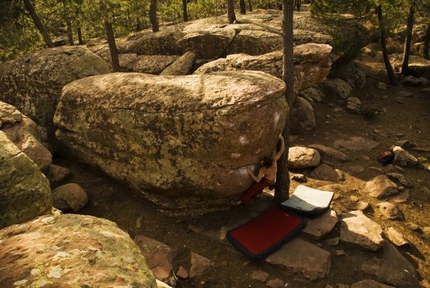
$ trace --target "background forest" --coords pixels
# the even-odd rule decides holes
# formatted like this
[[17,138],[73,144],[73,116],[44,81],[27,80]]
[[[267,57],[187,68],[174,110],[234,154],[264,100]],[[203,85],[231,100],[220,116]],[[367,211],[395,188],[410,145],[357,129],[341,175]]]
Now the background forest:
[[[123,37],[140,30],[151,28],[155,32],[163,25],[169,25],[196,19],[227,14],[230,23],[236,20],[235,12],[242,13],[256,9],[278,9],[282,7],[282,0],[134,0],[9,0],[0,0],[0,61],[6,61],[45,47],[52,47],[60,45],[78,45],[87,44],[92,39],[105,38],[110,27],[116,38]],[[412,53],[417,53],[429,60],[430,20],[430,0],[313,0],[310,7],[312,15],[330,21],[347,17],[360,20],[374,32],[375,38],[380,42],[387,53],[402,52],[397,50],[402,49],[405,54],[406,68],[408,56]],[[334,35],[333,47],[342,51],[352,51],[352,58],[356,52],[349,42]],[[299,10],[301,1],[309,4],[311,0],[296,0],[295,10]],[[389,44],[395,43],[406,43],[403,47]],[[415,43],[420,43],[418,47]]]

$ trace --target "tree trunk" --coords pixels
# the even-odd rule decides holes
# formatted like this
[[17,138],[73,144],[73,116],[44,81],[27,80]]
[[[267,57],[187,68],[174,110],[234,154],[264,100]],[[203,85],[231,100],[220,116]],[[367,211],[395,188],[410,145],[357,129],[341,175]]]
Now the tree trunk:
[[182,0],[183,6],[183,21],[185,22],[189,21],[188,20],[187,6],[188,0]]
[[251,0],[249,0],[248,3],[249,9],[248,9],[251,13],[253,10],[253,9],[252,5]]
[[149,16],[152,27],[152,31],[154,32],[158,32],[159,30],[159,25],[157,15],[157,0],[151,0],[150,3],[150,5]]
[[117,72],[120,71],[119,59],[118,54],[117,46],[116,46],[114,34],[112,26],[112,23],[108,21],[105,21],[105,29],[107,37],[110,52],[112,64],[112,68],[113,72]]
[[414,0],[409,10],[409,14],[408,16],[406,32],[407,32],[405,39],[404,48],[403,61],[402,65],[401,74],[406,75],[408,75],[409,62],[409,58],[411,51],[412,35],[414,23],[415,13],[416,4]]
[[31,0],[24,0],[24,3],[26,8],[30,14],[31,17],[37,29],[38,29],[42,36],[46,44],[49,48],[51,48],[55,46],[52,41],[49,35],[41,21],[36,12],[34,7],[30,1]]
[[285,140],[285,151],[278,161],[277,182],[276,180],[274,200],[277,204],[289,199],[290,181],[288,166],[289,148],[290,120],[289,112],[292,106],[293,91],[294,85],[294,65],[293,42],[293,20],[294,0],[282,0],[283,14],[282,28],[283,38],[283,79],[287,87],[285,97],[288,104],[288,116],[286,120],[285,127],[282,133]]
[[69,45],[73,46],[74,45],[74,41],[73,36],[72,26],[70,22],[71,21],[67,21],[67,33],[68,37]]
[[429,52],[430,44],[430,23],[429,21],[427,28],[424,41],[423,58],[429,60],[430,58]]
[[379,27],[380,30],[381,46],[383,54],[383,58],[389,80],[391,85],[397,85],[398,83],[394,73],[394,71],[389,59],[389,56],[387,48],[386,39],[386,35],[384,21],[382,11],[382,7],[383,6],[380,5],[376,6],[376,11],[378,19]]
[[234,10],[234,0],[227,0],[227,9],[228,23],[231,24],[235,22],[236,20],[236,18]]
[[245,0],[240,0],[240,13],[242,14],[246,14],[246,9]]
[[78,41],[79,45],[83,45],[84,43],[82,35],[82,30],[80,26],[78,26],[77,31],[78,37]]

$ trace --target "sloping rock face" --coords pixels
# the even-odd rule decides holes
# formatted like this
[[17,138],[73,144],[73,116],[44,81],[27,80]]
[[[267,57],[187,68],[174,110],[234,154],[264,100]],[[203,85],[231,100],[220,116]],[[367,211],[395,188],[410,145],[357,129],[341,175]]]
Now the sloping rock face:
[[52,119],[64,85],[77,79],[110,72],[109,67],[105,61],[84,47],[78,46],[74,47],[61,47],[41,50],[34,53],[26,55],[17,60],[4,63],[0,66],[0,100],[12,105],[40,125],[47,128],[49,134],[53,134],[53,124]]
[[33,221],[24,224],[10,226],[0,231],[0,263],[2,263],[2,269],[0,273],[0,282],[3,287],[149,287],[157,287],[155,277],[147,267],[145,259],[136,245],[127,233],[118,228],[116,224],[110,221],[90,216],[68,214],[55,216],[51,215],[42,216]]
[[88,164],[95,166],[114,178],[124,181],[136,190],[170,196],[194,196],[208,198],[221,198],[239,194],[249,187],[253,181],[246,172],[246,168],[254,168],[264,156],[271,156],[275,149],[279,134],[285,125],[288,109],[284,95],[286,86],[283,81],[265,73],[253,71],[242,71],[182,76],[160,76],[132,73],[117,73],[90,77],[75,81],[65,86],[54,120],[59,129],[56,134],[65,151]]
[[13,224],[22,223],[41,215],[49,212],[52,207],[52,195],[48,180],[42,173],[34,162],[25,154],[0,130],[0,225],[0,229]]

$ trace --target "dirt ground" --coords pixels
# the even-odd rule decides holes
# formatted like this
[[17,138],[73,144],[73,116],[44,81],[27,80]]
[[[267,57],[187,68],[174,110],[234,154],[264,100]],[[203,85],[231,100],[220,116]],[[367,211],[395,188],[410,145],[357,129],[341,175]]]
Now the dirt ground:
[[[335,247],[325,245],[323,241],[307,240],[321,246],[334,255],[336,250],[345,250],[347,257],[331,257],[331,270],[326,278],[313,281],[308,280],[298,273],[293,274],[282,268],[260,261],[251,261],[234,248],[227,240],[217,240],[193,231],[189,228],[198,225],[210,228],[216,223],[232,217],[240,217],[241,210],[233,208],[196,217],[173,217],[161,213],[150,203],[137,194],[82,165],[75,163],[61,163],[67,165],[73,172],[73,178],[69,181],[79,183],[90,194],[90,202],[80,213],[110,219],[133,237],[140,234],[160,241],[178,250],[183,259],[192,251],[212,260],[217,266],[201,278],[178,281],[176,287],[267,287],[265,284],[251,278],[250,274],[256,270],[266,271],[270,279],[280,278],[287,287],[335,287],[339,284],[350,285],[358,281],[371,278],[359,270],[362,262],[374,256],[376,252],[368,252],[355,246],[342,243]],[[341,150],[352,160],[344,162],[330,160],[329,164],[345,173],[347,179],[340,183],[349,193],[337,197],[332,204],[335,211],[339,213],[348,209],[349,198],[352,194],[375,207],[379,200],[369,198],[358,191],[364,187],[364,183],[382,172],[382,166],[375,160],[378,154],[394,145],[399,140],[408,140],[413,144],[408,151],[418,157],[430,158],[430,95],[421,92],[419,88],[387,85],[387,90],[379,90],[376,85],[379,81],[388,83],[380,58],[369,58],[359,61],[367,67],[368,83],[366,88],[354,90],[353,95],[361,100],[364,108],[362,113],[349,112],[344,101],[328,97],[322,102],[313,104],[315,112],[317,126],[315,130],[292,138],[291,146],[300,145],[320,144],[333,147],[335,140],[361,137],[379,142],[379,146],[371,150]],[[384,220],[371,212],[367,215],[384,228],[393,226],[409,240],[411,246],[398,248],[415,266],[421,278],[422,285],[430,288],[429,240],[424,239],[422,230],[413,231],[407,227],[408,223],[414,223],[421,227],[430,226],[428,215],[430,208],[430,171],[416,168],[405,168],[404,174],[415,185],[410,190],[410,198],[404,203],[395,204],[404,212],[405,220],[401,221]],[[308,177],[307,187],[319,187],[328,184]],[[338,231],[337,227],[327,238],[333,237]],[[299,183],[292,181],[291,192]],[[356,167],[362,167],[358,173]],[[299,171],[305,174],[310,171]],[[411,94],[404,94],[405,90]]]

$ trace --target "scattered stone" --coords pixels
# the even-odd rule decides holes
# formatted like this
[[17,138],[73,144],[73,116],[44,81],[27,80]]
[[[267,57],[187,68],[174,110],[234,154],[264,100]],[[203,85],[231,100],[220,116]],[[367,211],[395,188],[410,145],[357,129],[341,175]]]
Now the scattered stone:
[[49,181],[52,188],[54,188],[63,183],[72,176],[71,171],[67,168],[58,165],[52,164],[49,167],[48,173],[46,175]]
[[214,266],[214,264],[211,260],[204,257],[196,253],[192,252],[191,254],[191,258],[190,277],[193,278],[204,274],[209,271],[208,270]]
[[285,285],[284,287],[284,282],[281,280],[277,278],[275,279],[269,280],[266,284],[267,287],[274,288],[279,288],[286,287]]
[[314,110],[312,106],[309,101],[302,97],[297,97],[294,102],[293,106],[290,112],[290,130],[292,134],[300,134],[315,129],[316,123],[314,114]]
[[380,145],[380,143],[372,140],[366,139],[362,137],[356,136],[354,136],[347,140],[341,139],[339,139],[335,140],[334,144],[334,148],[336,149],[345,148],[352,151],[369,150],[371,150],[375,148]]
[[352,88],[350,84],[344,80],[339,78],[334,78],[336,79],[328,79],[320,84],[323,90],[328,91],[325,93],[331,97],[335,96],[340,98],[341,99],[347,99],[351,94],[353,89]]
[[410,223],[406,223],[406,227],[411,230],[414,231],[416,231],[420,229],[419,225],[416,224],[416,223],[408,222]]
[[142,235],[137,235],[134,239],[135,243],[137,244],[146,260],[148,266],[154,274],[156,278],[162,281],[169,279],[173,270],[173,265],[172,263],[178,252],[169,246],[162,243],[156,240],[146,237]]
[[307,179],[305,175],[304,174],[296,173],[290,173],[290,179],[300,183],[303,183],[307,182]]
[[408,201],[410,197],[410,193],[408,189],[406,189],[399,194],[394,196],[395,197],[390,198],[390,202],[391,201],[398,203],[404,203]]
[[414,186],[412,182],[406,177],[403,174],[399,173],[387,173],[386,175],[392,180],[395,182],[408,188],[410,188]]
[[371,205],[367,202],[363,201],[358,201],[360,202],[357,202],[353,210],[358,210],[363,211],[367,210],[370,206]]
[[328,181],[336,182],[345,180],[345,177],[342,171],[335,169],[328,165],[323,163],[314,169],[310,175],[311,178]]
[[373,280],[367,279],[352,284],[350,287],[351,288],[396,288],[396,287],[383,284]]
[[178,269],[178,271],[176,273],[177,276],[182,279],[187,279],[189,276],[188,271],[182,266],[181,265]]
[[378,175],[372,179],[367,182],[366,183],[363,192],[368,194],[372,197],[379,199],[385,198],[394,194],[398,193],[398,186],[393,182],[385,175]]
[[417,78],[411,75],[407,76],[404,80],[403,78],[402,84],[406,86],[413,86],[415,87],[421,85],[421,81]]
[[397,246],[400,247],[400,246],[409,245],[409,242],[404,238],[402,234],[393,227],[389,227],[386,233],[387,236],[390,241]]
[[253,279],[263,283],[269,278],[269,274],[268,273],[261,270],[256,270],[251,273],[250,277]]
[[338,216],[335,210],[330,209],[318,217],[311,219],[307,220],[306,225],[303,229],[302,232],[306,234],[310,235],[318,239],[320,239],[332,231],[338,221]]
[[360,110],[361,104],[361,100],[356,97],[349,97],[347,100],[347,109],[356,112]]
[[377,84],[377,88],[381,90],[386,90],[387,88],[386,83],[382,82],[378,82]]
[[301,272],[307,279],[313,280],[326,277],[329,271],[331,261],[329,252],[319,247],[297,237],[295,237],[282,246],[280,249],[266,258],[266,262],[275,265],[281,265],[294,272]]
[[313,167],[315,167],[319,165],[321,160],[321,156],[317,150],[311,148],[295,146],[296,147],[290,147],[289,150],[288,161],[288,165],[290,168],[301,169]]
[[325,242],[326,244],[332,246],[337,246],[339,244],[340,238],[341,237],[334,237],[336,238],[326,239]]
[[300,95],[312,102],[314,101],[319,103],[322,102],[325,97],[325,95],[321,90],[316,87],[310,87],[300,92]]
[[381,226],[364,215],[362,211],[350,211],[352,212],[343,213],[341,214],[340,235],[340,240],[344,242],[356,244],[361,247],[374,251],[376,251],[382,247],[385,242],[381,235],[382,234],[382,230]]
[[349,157],[347,155],[336,149],[319,144],[312,144],[307,147],[312,148],[318,150],[323,156],[327,156],[341,161],[349,161]]
[[373,276],[375,280],[383,282],[396,287],[421,287],[419,282],[417,273],[415,267],[406,259],[402,255],[391,243],[387,242],[382,249],[381,255],[377,257],[376,256],[369,260],[362,263],[361,270]]
[[428,226],[424,227],[423,228],[423,235],[425,239],[430,240],[430,227]]
[[58,187],[53,190],[52,189],[53,201],[54,202],[53,206],[58,209],[64,211],[72,210],[76,212],[83,208],[87,203],[89,199],[87,192],[78,184],[74,183],[69,183]]
[[399,208],[393,204],[389,202],[381,202],[376,205],[382,215],[387,219],[392,220],[400,220],[404,219],[404,215],[403,214]]
[[336,250],[335,254],[336,252],[336,256],[341,256],[346,255],[345,251],[343,250]]

